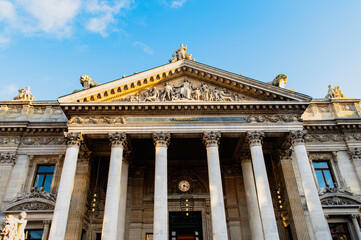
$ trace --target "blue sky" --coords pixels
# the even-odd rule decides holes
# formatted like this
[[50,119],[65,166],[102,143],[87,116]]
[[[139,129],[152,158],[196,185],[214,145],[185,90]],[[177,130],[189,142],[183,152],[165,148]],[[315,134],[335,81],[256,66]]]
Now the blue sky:
[[128,75],[168,63],[173,51],[177,49],[182,42],[188,45],[188,51],[199,62],[246,76],[265,82],[269,82],[280,73],[288,75],[287,87],[316,98],[323,98],[326,94],[328,85],[340,85],[343,92],[347,97],[361,98],[361,1],[357,0],[304,0],[300,1],[288,0],[240,0],[236,1],[166,0],[149,0],[145,1],[129,0],[108,1],[94,0],[0,0],[0,100],[9,100],[17,95],[17,89],[24,88],[29,85],[37,100],[54,100],[75,90],[82,88],[78,78],[84,74],[90,75],[96,82],[103,83]]

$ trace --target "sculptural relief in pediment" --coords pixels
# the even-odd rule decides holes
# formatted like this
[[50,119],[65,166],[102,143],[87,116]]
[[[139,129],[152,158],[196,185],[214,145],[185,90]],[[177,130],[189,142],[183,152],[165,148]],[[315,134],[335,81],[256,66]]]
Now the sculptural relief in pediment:
[[213,85],[203,82],[185,77],[165,82],[152,87],[147,89],[141,90],[134,94],[126,96],[114,101],[135,102],[160,102],[183,101],[190,101],[213,102],[228,102],[246,100],[257,100],[257,99],[243,94],[232,91],[226,88]]

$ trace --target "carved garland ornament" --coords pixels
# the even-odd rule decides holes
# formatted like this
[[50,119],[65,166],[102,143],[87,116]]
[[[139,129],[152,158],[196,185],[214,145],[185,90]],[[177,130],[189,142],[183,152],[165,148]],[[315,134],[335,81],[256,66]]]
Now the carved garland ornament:
[[307,134],[309,135],[305,136],[305,141],[308,142],[342,142],[344,139],[342,135],[338,134]]
[[21,144],[24,145],[61,145],[65,144],[65,138],[63,137],[26,137],[21,139]]
[[160,102],[182,100],[209,101],[237,101],[246,98],[238,94],[229,92],[227,89],[223,88],[210,87],[207,83],[203,83],[199,86],[193,86],[193,82],[192,84],[186,77],[180,85],[176,86],[170,83],[166,83],[163,89],[159,89],[155,86],[145,92],[123,98],[118,101],[133,102]]
[[71,123],[78,124],[125,124],[125,119],[122,117],[102,117],[104,116],[99,117],[95,117],[89,116],[82,117],[74,116],[76,117],[72,117],[68,122],[68,124],[73,124]]
[[354,160],[356,160],[361,159],[361,149],[359,148],[350,148],[348,152],[349,152],[350,157]]

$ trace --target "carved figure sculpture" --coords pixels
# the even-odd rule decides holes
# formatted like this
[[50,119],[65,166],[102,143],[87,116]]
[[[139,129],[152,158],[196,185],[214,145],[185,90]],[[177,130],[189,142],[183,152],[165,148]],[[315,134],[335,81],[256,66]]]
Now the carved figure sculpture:
[[16,218],[12,215],[7,216],[5,219],[5,225],[3,229],[1,230],[1,234],[2,238],[0,238],[0,239],[5,240],[25,240],[25,232],[24,232],[27,222],[27,220],[25,220],[27,214],[25,212],[21,212],[19,216],[19,218]]
[[100,85],[101,84],[97,83],[87,75],[82,75],[80,78],[80,82],[82,85],[84,89],[86,89]]
[[337,87],[333,88],[332,87],[330,84],[328,87],[328,92],[326,96],[324,97],[327,98],[345,98],[345,96],[340,89],[340,86],[335,86]]
[[26,89],[19,89],[18,92],[19,92],[18,96],[14,97],[13,100],[28,101],[35,101],[35,97],[34,96],[30,91],[30,87],[28,86],[27,85]]
[[185,45],[182,43],[181,43],[179,48],[175,51],[172,51],[176,53],[172,55],[172,59],[168,61],[171,63],[175,62],[182,59],[195,60],[192,58],[192,54],[187,55],[187,45]]
[[186,79],[185,79],[181,86],[180,91],[181,98],[191,99],[191,91],[192,91],[190,82]]
[[287,75],[283,74],[280,74],[276,76],[274,80],[270,83],[271,85],[281,87],[279,88],[284,88],[286,84],[288,79]]

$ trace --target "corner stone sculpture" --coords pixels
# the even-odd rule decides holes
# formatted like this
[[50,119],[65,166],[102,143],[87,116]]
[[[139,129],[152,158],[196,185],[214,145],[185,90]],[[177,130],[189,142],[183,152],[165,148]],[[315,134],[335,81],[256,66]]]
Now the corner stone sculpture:
[[5,225],[3,229],[1,229],[0,236],[0,240],[25,240],[25,229],[27,222],[27,220],[25,220],[27,214],[25,212],[21,212],[19,216],[19,218],[17,218],[12,215],[8,215],[5,219]]
[[86,75],[82,75],[80,78],[80,82],[83,87],[83,89],[88,89],[92,87],[94,87],[100,85],[100,84],[95,82],[92,78],[89,77],[91,76]]
[[285,88],[285,86],[287,82],[288,78],[287,75],[283,74],[280,74],[275,77],[275,79],[271,82],[268,83],[270,84],[281,88]]
[[325,97],[326,99],[335,98],[345,98],[345,96],[340,89],[340,86],[335,86],[337,87],[333,88],[332,87],[330,84],[328,87],[328,92],[326,96]]
[[30,87],[28,86],[27,85],[26,90],[24,89],[19,89],[18,92],[19,92],[18,96],[14,97],[13,100],[24,101],[35,101],[35,97],[34,96],[30,91]]

